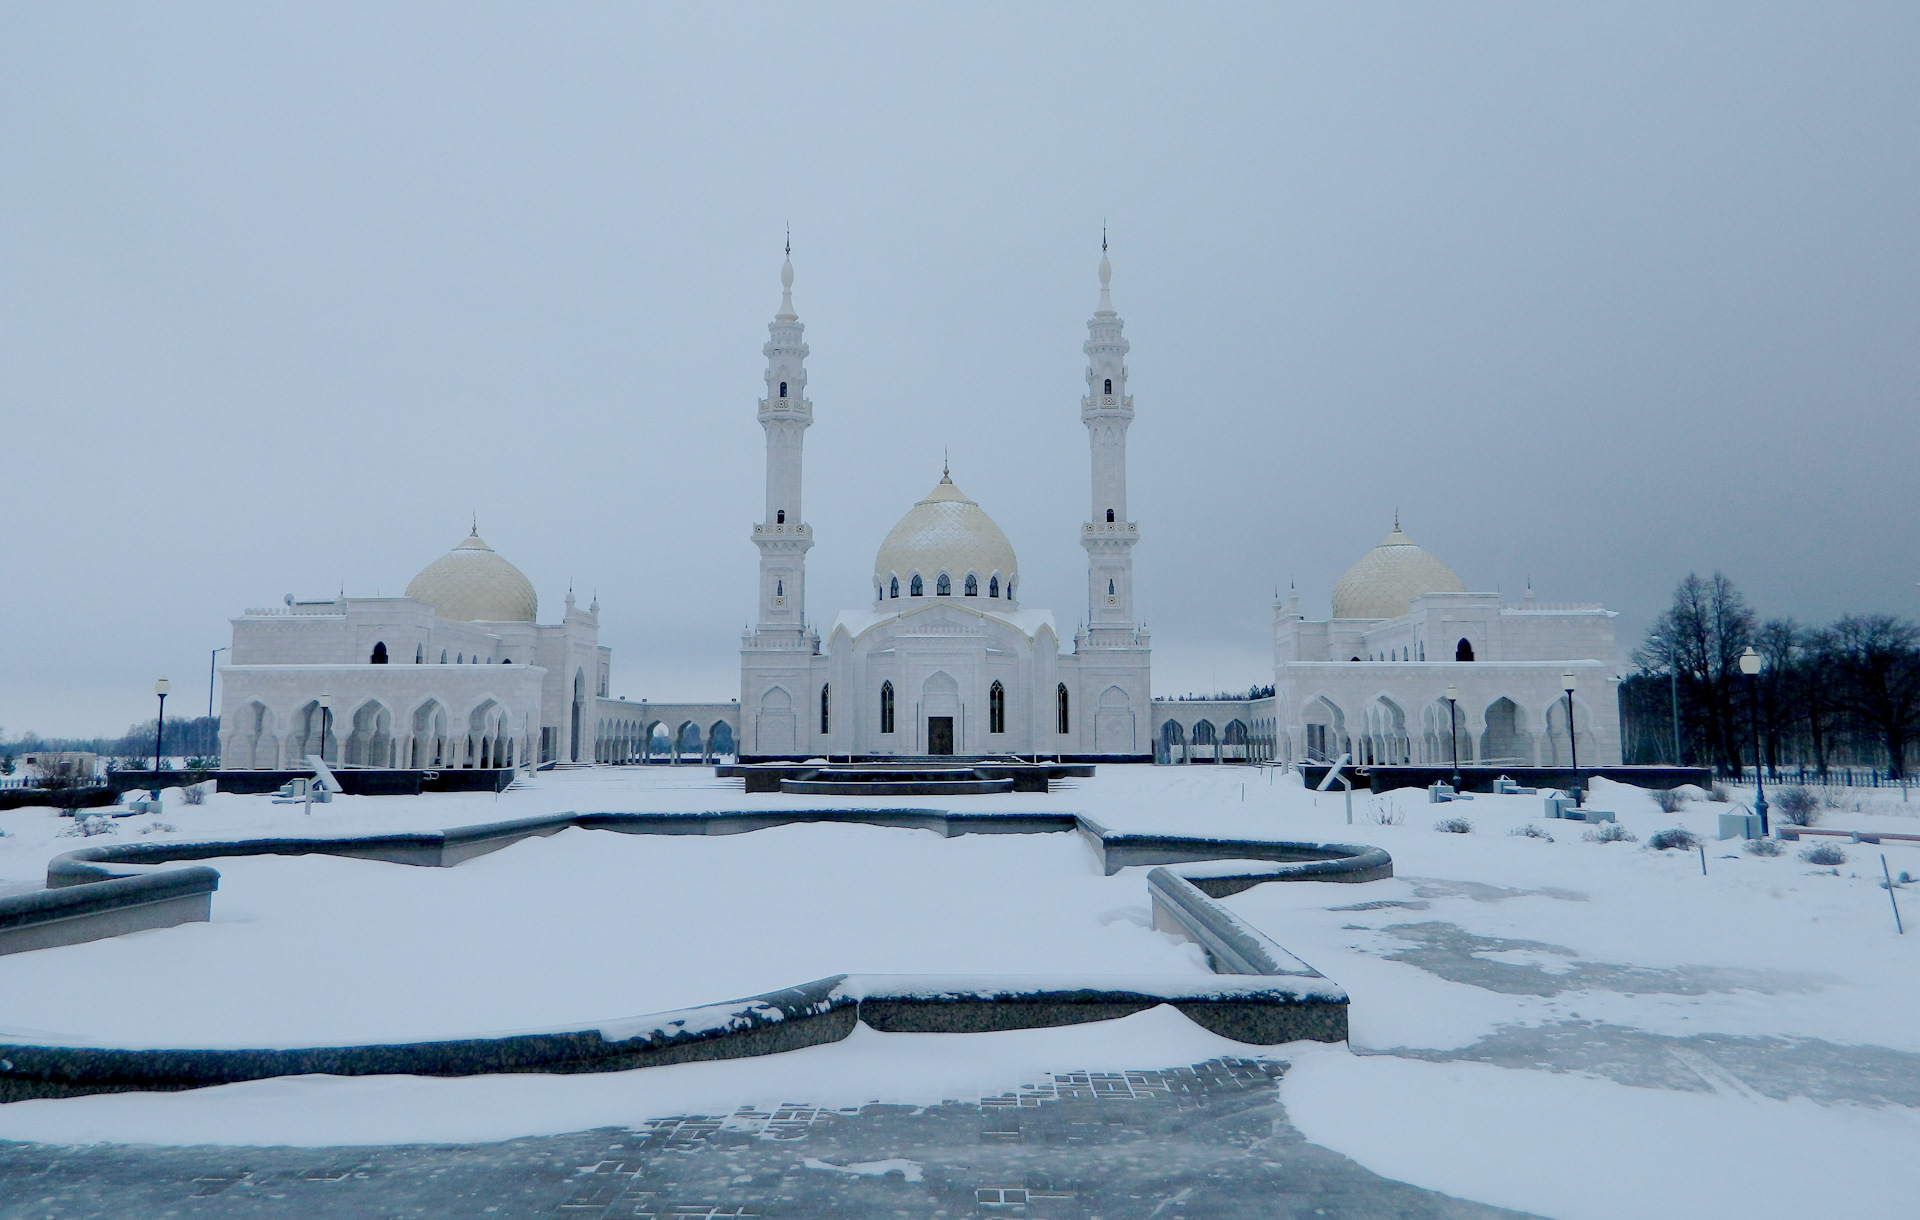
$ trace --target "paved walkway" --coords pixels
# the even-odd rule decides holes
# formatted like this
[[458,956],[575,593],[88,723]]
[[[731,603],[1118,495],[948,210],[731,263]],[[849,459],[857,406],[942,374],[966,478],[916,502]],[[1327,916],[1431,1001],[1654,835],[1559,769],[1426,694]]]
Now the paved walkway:
[[1060,1075],[1015,1093],[924,1108],[878,1105],[839,1111],[802,1106],[660,1120],[641,1130],[606,1130],[488,1145],[318,1149],[63,1147],[0,1143],[0,1220],[76,1220],[83,1217],[321,1217],[350,1220],[416,1216],[610,1220],[734,1220],[738,1218],[1033,1217],[1039,1220],[1209,1220],[1228,1217],[1458,1220],[1517,1216],[1382,1178],[1329,1150],[1307,1143],[1285,1118],[1275,1085],[1286,1065],[1231,1059],[1172,1070]]

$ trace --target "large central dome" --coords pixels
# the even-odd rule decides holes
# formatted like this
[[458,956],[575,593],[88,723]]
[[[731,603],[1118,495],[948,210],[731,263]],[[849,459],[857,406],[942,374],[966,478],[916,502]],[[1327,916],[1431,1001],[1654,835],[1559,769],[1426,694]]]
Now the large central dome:
[[1410,612],[1410,599],[1432,592],[1464,592],[1465,586],[1454,571],[1401,532],[1397,518],[1392,531],[1381,543],[1361,557],[1335,584],[1332,595],[1332,618],[1373,620],[1395,618]]
[[405,596],[434,604],[438,617],[457,621],[536,622],[537,597],[533,586],[521,572],[478,537],[477,530],[448,553],[421,571],[408,585]]
[[881,545],[876,558],[875,582],[882,598],[891,596],[891,581],[898,579],[900,597],[911,596],[911,580],[916,574],[922,579],[924,596],[937,596],[939,576],[948,575],[952,596],[963,596],[968,574],[976,576],[978,597],[1011,598],[1017,575],[1016,559],[1009,541],[994,521],[944,474],[940,482],[897,523]]

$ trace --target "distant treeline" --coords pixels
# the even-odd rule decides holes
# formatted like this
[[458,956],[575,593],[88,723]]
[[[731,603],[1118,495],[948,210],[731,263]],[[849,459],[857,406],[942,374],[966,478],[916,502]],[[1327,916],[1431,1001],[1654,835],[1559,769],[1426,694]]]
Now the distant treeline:
[[[50,738],[28,731],[11,740],[0,738],[0,754],[13,757],[38,752],[77,751],[91,752],[103,757],[134,761],[143,760],[150,767],[155,752],[157,717],[129,727],[126,733],[118,737],[74,738]],[[167,756],[212,757],[219,753],[219,717],[167,718],[163,746]]]
[[[1827,625],[1803,625],[1788,617],[1760,621],[1742,594],[1723,574],[1707,578],[1689,574],[1632,658],[1638,671],[1620,686],[1623,739],[1627,762],[1704,764],[1730,774],[1753,762],[1756,735],[1768,768],[1883,767],[1892,778],[1910,774],[1920,742],[1920,624],[1888,615],[1849,615]],[[1750,679],[1740,671],[1740,657],[1750,645],[1764,659],[1760,674]],[[1675,759],[1676,723],[1680,757]]]

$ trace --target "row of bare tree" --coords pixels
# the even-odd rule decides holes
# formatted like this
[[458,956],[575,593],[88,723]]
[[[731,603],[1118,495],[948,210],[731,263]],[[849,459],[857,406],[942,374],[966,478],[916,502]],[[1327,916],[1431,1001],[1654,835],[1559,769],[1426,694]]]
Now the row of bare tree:
[[[1907,775],[1920,739],[1920,624],[1886,615],[1850,615],[1826,626],[1805,626],[1789,618],[1761,621],[1733,583],[1718,572],[1708,579],[1691,573],[1676,589],[1672,603],[1632,655],[1637,672],[1620,686],[1623,731],[1632,761],[1679,761],[1732,773],[1753,762],[1756,737],[1768,768],[1880,766],[1893,778]],[[1761,654],[1764,666],[1755,678],[1743,675],[1738,661],[1749,645]],[[1674,760],[1675,701],[1681,759]]]

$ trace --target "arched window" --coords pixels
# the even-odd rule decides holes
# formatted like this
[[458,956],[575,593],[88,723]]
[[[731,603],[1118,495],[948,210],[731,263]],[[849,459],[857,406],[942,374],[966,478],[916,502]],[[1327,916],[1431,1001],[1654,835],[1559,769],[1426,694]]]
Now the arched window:
[[1056,704],[1057,734],[1067,734],[1070,730],[1070,719],[1069,696],[1066,686],[1062,683],[1057,686],[1056,695]]
[[900,596],[899,583],[897,576],[890,578],[890,596],[896,599]]
[[979,587],[976,574],[970,573],[965,577],[964,591],[964,595],[968,597],[977,597],[979,593]]
[[1104,380],[1104,393],[1110,396],[1113,392],[1113,385],[1111,377]]
[[1474,660],[1474,651],[1470,642],[1466,638],[1461,638],[1456,646],[1455,661],[1460,662],[1470,662]]
[[415,663],[418,664],[424,663],[424,645],[416,645],[416,652]]
[[510,657],[503,657],[500,663],[504,665],[512,664]]
[[384,642],[376,642],[370,658],[370,664],[384,665],[389,663],[388,651]]
[[916,573],[911,577],[909,589],[909,595],[912,597],[919,597],[924,595],[924,589],[922,578]]
[[448,663],[448,655],[447,651],[443,649],[440,655],[439,663],[444,664]]
[[943,572],[938,575],[936,586],[936,595],[941,596],[951,596],[951,582],[947,573]]
[[465,663],[464,652],[456,654],[455,664]]
[[1014,596],[1014,581],[1009,577],[1006,588],[1006,597],[1011,600]]
[[784,583],[782,579],[777,579],[776,584],[776,597],[784,597]]
[[784,509],[776,511],[776,524],[785,524],[786,516]]
[[779,383],[779,397],[783,399],[788,397],[788,383],[784,381]]
[[894,689],[890,681],[883,683],[880,696],[880,732],[884,734],[894,733]]
[[820,733],[824,735],[830,733],[830,684],[823,684],[820,696]]
[[991,686],[989,694],[989,732],[993,734],[1005,734],[1005,692],[1002,683],[996,680]]
[[1108,592],[1109,596],[1113,596],[1116,592],[1114,579],[1110,578],[1109,583],[1109,588]]
[[1116,521],[1115,510],[1111,509],[1106,510],[1106,520],[1108,523],[1112,523]]
[[1000,583],[997,574],[990,578],[989,587],[989,597],[994,598],[998,598],[1000,594]]

